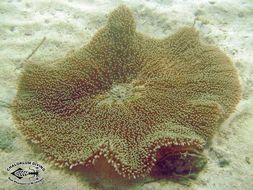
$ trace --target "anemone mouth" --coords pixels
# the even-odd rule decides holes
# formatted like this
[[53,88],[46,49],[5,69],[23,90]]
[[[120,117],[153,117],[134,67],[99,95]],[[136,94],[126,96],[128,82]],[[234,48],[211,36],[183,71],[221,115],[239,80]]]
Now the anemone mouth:
[[98,95],[96,98],[98,102],[98,106],[125,103],[141,98],[143,95],[142,91],[145,89],[144,85],[138,84],[137,85],[136,81],[133,81],[129,83],[116,83],[112,84],[110,89],[103,93]]

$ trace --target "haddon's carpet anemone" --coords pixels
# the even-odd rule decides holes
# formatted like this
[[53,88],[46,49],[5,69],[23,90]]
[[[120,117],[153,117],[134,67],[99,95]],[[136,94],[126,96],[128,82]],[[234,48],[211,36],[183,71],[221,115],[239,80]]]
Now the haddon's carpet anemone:
[[[26,137],[36,143],[47,158],[62,166],[71,167],[88,167],[97,163],[102,157],[113,168],[114,172],[126,179],[133,179],[159,172],[176,173],[185,173],[196,165],[187,154],[201,152],[206,142],[217,130],[220,125],[234,110],[240,98],[240,86],[236,70],[228,57],[217,48],[199,42],[198,33],[192,28],[182,28],[171,36],[161,39],[155,39],[137,32],[134,19],[129,9],[124,6],[120,6],[109,15],[107,25],[98,31],[87,45],[70,55],[54,62],[40,64],[32,63],[26,64],[18,82],[18,90],[12,108],[12,114],[16,124]],[[184,159],[192,163],[183,165],[182,155],[186,155]],[[102,168],[100,172],[104,172]]]

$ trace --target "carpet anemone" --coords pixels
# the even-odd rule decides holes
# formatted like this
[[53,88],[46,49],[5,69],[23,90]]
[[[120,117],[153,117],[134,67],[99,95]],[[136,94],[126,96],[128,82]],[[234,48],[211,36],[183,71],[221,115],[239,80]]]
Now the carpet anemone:
[[18,127],[28,139],[37,144],[43,154],[57,165],[64,166],[71,168],[78,167],[88,168],[97,165],[98,172],[103,173],[107,163],[112,169],[105,175],[112,175],[113,172],[125,179],[133,179],[152,175],[156,176],[189,173],[192,169],[198,170],[202,167],[197,167],[198,156],[203,151],[203,147],[216,131],[220,125],[234,110],[240,98],[240,87],[237,72],[230,60],[224,53],[217,48],[200,42],[196,29],[186,27],[181,29],[172,35],[163,39],[155,39],[137,32],[133,16],[129,9],[124,6],[120,6],[109,15],[107,24],[96,33],[89,43],[78,50],[57,61],[42,64],[30,63],[25,65],[18,82],[17,93],[12,106],[13,119]]

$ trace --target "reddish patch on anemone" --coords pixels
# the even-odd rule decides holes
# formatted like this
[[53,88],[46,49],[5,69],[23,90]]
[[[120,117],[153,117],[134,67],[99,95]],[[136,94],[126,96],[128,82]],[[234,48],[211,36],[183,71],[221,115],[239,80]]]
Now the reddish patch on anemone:
[[195,148],[197,147],[187,146],[182,146],[178,146],[164,147],[160,149],[157,153],[157,160],[155,164],[150,173],[151,176],[158,179],[162,178],[166,178],[174,180],[177,180],[182,178],[185,176],[192,176],[197,174],[203,169],[207,162],[206,158],[201,154],[202,150],[198,149]]
[[163,178],[176,179],[185,175],[189,175],[191,173],[197,173],[202,170],[205,164],[206,164],[206,160],[200,156],[203,148],[198,142],[194,141],[190,144],[191,143],[184,144],[183,141],[173,143],[167,140],[167,143],[161,142],[154,143],[150,148],[149,146],[150,152],[149,156],[144,159],[143,160],[142,168],[139,170],[133,169],[129,166],[124,165],[111,150],[107,150],[106,146],[101,146],[100,151],[95,152],[92,156],[87,159],[86,161],[77,163],[70,166],[71,170],[77,171],[87,176],[95,184],[101,182],[109,184],[118,185],[118,184],[128,186],[138,181],[145,181],[145,178],[141,177],[151,177],[157,179]]
[[[171,140],[166,140],[166,142],[161,140],[160,142],[155,143],[149,147],[150,151],[150,155],[143,160],[142,169],[138,171],[130,167],[123,164],[112,151],[108,150],[106,146],[101,146],[100,150],[95,152],[93,155],[83,162],[76,163],[70,166],[71,169],[87,177],[87,178],[94,187],[102,187],[103,190],[106,187],[100,184],[107,184],[108,188],[105,189],[112,189],[118,187],[115,189],[124,189],[135,184],[136,182],[143,183],[150,180],[154,179],[158,179],[165,178],[173,180],[177,180],[184,176],[188,176],[190,173],[193,174],[199,173],[206,163],[197,164],[203,160],[197,159],[203,149],[203,147],[197,142],[188,143],[186,144],[178,142],[172,143]],[[199,167],[195,167],[199,165]]]
[[125,186],[129,186],[133,184],[139,180],[135,179],[131,179],[124,177],[118,173],[115,169],[108,161],[104,156],[100,156],[100,157],[96,159],[93,163],[88,165],[80,164],[73,166],[72,170],[78,172],[83,175],[87,177],[91,183],[95,185],[104,184],[111,184],[114,186],[121,185]]

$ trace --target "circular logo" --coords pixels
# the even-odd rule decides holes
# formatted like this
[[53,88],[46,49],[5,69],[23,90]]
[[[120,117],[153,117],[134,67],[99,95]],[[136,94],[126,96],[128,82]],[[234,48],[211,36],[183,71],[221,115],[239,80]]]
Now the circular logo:
[[10,165],[7,169],[9,176],[8,178],[9,180],[21,185],[29,185],[38,183],[42,181],[43,179],[43,173],[45,170],[45,168],[41,165],[33,161],[28,161],[26,162],[17,162]]

